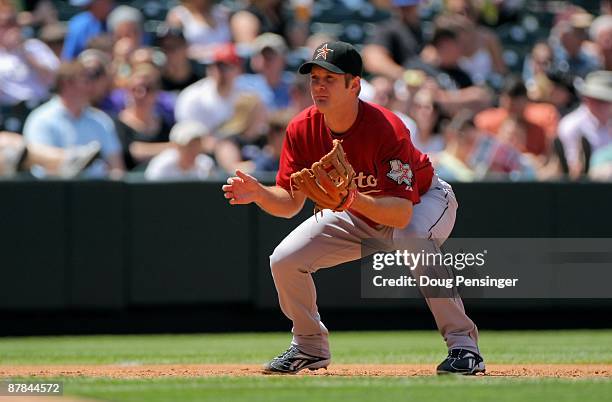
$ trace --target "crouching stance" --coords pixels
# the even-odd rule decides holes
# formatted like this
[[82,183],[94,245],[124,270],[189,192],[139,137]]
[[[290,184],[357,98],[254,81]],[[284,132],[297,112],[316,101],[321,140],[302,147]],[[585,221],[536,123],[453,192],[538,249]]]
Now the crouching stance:
[[[254,203],[272,215],[289,218],[301,210],[307,197],[315,202],[315,214],[300,225],[277,246],[270,258],[272,274],[283,313],[293,322],[293,338],[289,349],[265,365],[265,372],[294,374],[303,369],[317,369],[327,367],[331,360],[327,329],[321,320],[316,303],[316,290],[311,274],[318,270],[361,258],[361,240],[374,238],[390,246],[408,239],[431,239],[433,247],[438,247],[450,235],[455,221],[457,202],[451,187],[436,176],[428,157],[412,145],[409,132],[397,116],[385,108],[359,100],[362,60],[358,52],[349,44],[342,42],[327,42],[317,47],[312,60],[300,66],[299,73],[310,75],[311,94],[315,105],[299,113],[288,126],[275,187],[262,186],[255,178],[239,171],[222,188],[231,205]],[[438,373],[474,374],[486,370],[477,345],[478,333],[476,326],[465,313],[461,299],[454,297],[425,298],[449,350],[448,356],[437,368]]]

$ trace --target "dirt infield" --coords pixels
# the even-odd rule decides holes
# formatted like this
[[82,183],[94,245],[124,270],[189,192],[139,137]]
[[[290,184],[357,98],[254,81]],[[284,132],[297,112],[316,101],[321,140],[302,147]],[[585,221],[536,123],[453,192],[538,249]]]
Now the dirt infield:
[[[257,376],[264,375],[259,365],[223,364],[182,365],[77,365],[23,366],[0,366],[0,378],[29,376],[34,377],[105,377],[121,379],[140,378],[184,377],[233,376]],[[495,377],[546,377],[569,378],[594,377],[612,377],[612,364],[527,364],[523,365],[501,364],[488,364],[486,376]],[[326,370],[311,371],[305,370],[298,375],[310,376],[424,376],[435,375],[434,366],[414,364],[333,364]]]

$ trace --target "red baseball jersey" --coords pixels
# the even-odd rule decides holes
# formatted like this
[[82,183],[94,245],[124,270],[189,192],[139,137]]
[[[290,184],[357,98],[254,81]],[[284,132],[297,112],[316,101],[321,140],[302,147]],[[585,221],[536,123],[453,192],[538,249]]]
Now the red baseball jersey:
[[[352,127],[344,133],[337,135],[326,126],[323,114],[314,106],[309,107],[293,118],[288,125],[276,181],[278,185],[290,192],[290,174],[310,166],[331,150],[333,139],[341,139],[343,148],[356,173],[355,181],[359,192],[373,196],[391,196],[409,199],[415,204],[420,203],[420,196],[427,192],[430,186],[434,171],[428,156],[415,148],[410,139],[410,133],[400,119],[392,112],[381,106],[360,101],[358,116]],[[355,212],[351,211],[372,226],[378,225],[369,219]]]

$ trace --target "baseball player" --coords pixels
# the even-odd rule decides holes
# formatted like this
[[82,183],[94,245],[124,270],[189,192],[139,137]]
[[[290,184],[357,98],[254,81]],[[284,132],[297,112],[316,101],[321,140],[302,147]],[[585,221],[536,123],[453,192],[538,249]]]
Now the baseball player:
[[[455,221],[457,202],[451,187],[436,176],[428,157],[413,146],[407,129],[396,115],[383,107],[362,101],[358,98],[362,73],[362,58],[352,45],[342,42],[327,42],[316,48],[312,60],[300,66],[299,73],[310,75],[311,93],[314,104],[297,115],[288,125],[275,186],[264,186],[253,177],[240,171],[223,186],[224,195],[232,205],[255,203],[265,211],[275,216],[289,218],[301,210],[307,197],[312,199],[320,212],[303,222],[280,243],[270,257],[270,264],[282,311],[293,323],[293,338],[289,349],[264,366],[265,372],[293,374],[307,368],[312,370],[327,367],[331,360],[327,329],[320,318],[316,302],[316,290],[311,274],[318,270],[361,258],[361,241],[370,237],[392,243],[404,239],[435,239],[439,246],[450,234]],[[425,298],[449,350],[448,356],[437,368],[438,373],[474,374],[486,370],[479,351],[477,327],[465,313],[461,298]]]

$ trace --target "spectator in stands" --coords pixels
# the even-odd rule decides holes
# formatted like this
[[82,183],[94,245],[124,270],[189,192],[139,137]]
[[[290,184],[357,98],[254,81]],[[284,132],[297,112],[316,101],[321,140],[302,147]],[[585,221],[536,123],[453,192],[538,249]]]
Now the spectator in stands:
[[62,50],[66,34],[66,30],[65,26],[60,23],[56,23],[43,26],[39,33],[39,39],[49,47],[53,52],[58,59],[61,59]]
[[157,38],[157,45],[165,55],[167,60],[162,69],[162,89],[166,91],[178,92],[201,79],[204,75],[204,67],[203,65],[188,57],[187,44],[181,29],[171,27],[166,24],[162,24],[157,30],[156,34]]
[[56,24],[58,23],[58,12],[52,0],[26,0],[19,2],[12,1],[17,4],[21,3],[23,6],[23,11],[20,12],[18,16],[18,25],[31,27],[36,30],[47,25]]
[[77,57],[86,47],[89,40],[97,36],[107,32],[106,20],[114,5],[114,0],[70,0],[71,5],[84,8],[85,10],[71,18],[68,23],[68,29],[65,40],[62,55],[63,60],[71,60]]
[[612,70],[612,15],[602,15],[594,20],[590,30],[590,35],[596,46],[601,61],[602,69],[610,71]]
[[435,30],[431,41],[436,53],[433,63],[424,64],[420,61],[410,64],[416,67],[422,67],[427,74],[435,79],[442,88],[450,90],[455,90],[467,88],[474,85],[469,75],[459,66],[459,62],[463,56],[463,52],[459,40],[459,35],[455,25],[443,26],[441,23]]
[[[125,49],[126,53],[121,55],[114,51],[113,60],[114,82],[115,87],[119,88],[123,88],[127,87],[128,81],[132,70],[136,65],[143,64],[151,64],[161,71],[167,62],[165,54],[157,48],[143,46],[143,47],[130,48],[129,50]],[[116,46],[114,50],[118,50]]]
[[434,97],[445,112],[451,115],[462,109],[469,109],[473,111],[479,111],[491,105],[491,94],[483,87],[474,85],[469,75],[458,65],[463,54],[455,24],[451,23],[447,25],[443,24],[446,19],[438,23],[433,35],[431,42],[435,51],[435,59],[430,63],[425,63],[420,60],[414,60],[407,65],[412,69],[422,70],[436,82],[430,81],[429,86],[433,83]]
[[214,51],[216,47],[231,42],[232,38],[229,23],[229,12],[221,5],[212,0],[181,0],[181,4],[171,9],[167,16],[167,23],[172,27],[181,29],[189,45],[189,56],[201,62],[207,63],[212,60]]
[[[168,62],[164,53],[159,48],[145,47],[141,47],[134,51],[130,58],[130,71],[135,69],[144,64],[157,69],[161,74]],[[175,123],[174,115],[177,95],[177,92],[173,91],[168,91],[159,89],[156,101],[156,110],[168,127],[172,127]]]
[[495,138],[484,134],[474,125],[473,114],[466,109],[458,113],[445,128],[445,138],[447,145],[444,151],[433,156],[433,160],[438,172],[442,177],[450,180],[471,181],[487,177],[496,178],[506,178],[514,180],[532,180],[536,178],[536,172],[529,158],[523,155],[513,145],[525,135],[525,127],[520,120],[512,118],[505,120],[502,126],[504,132],[502,138]]
[[[545,77],[546,81],[543,85],[545,88],[540,99],[534,99],[554,105],[559,113],[560,116],[564,116],[576,108],[579,102],[573,82],[574,82],[574,78],[568,74],[555,71],[549,71]],[[530,98],[532,98],[530,92]]]
[[526,152],[526,144],[528,127],[523,120],[514,116],[510,116],[504,120],[499,128],[496,138],[501,142],[511,146],[522,152]]
[[128,91],[126,108],[120,112],[115,121],[116,128],[123,150],[124,164],[129,171],[140,164],[147,162],[156,155],[169,147],[169,136],[170,128],[158,114],[155,109],[157,97],[160,86],[160,76],[159,71],[149,64],[139,64],[133,70],[128,81]]
[[290,94],[290,102],[289,111],[294,115],[309,107],[313,104],[313,100],[310,93],[309,84],[309,77],[302,75],[297,75],[289,90]]
[[297,49],[304,47],[310,34],[310,26],[314,3],[314,0],[300,0],[298,1],[292,1],[288,3],[290,11],[290,16],[287,28],[283,35],[287,40],[290,48]]
[[214,166],[214,161],[207,155],[201,153],[202,145],[202,139],[210,134],[209,130],[199,122],[191,121],[184,121],[176,124],[172,129],[170,133],[170,137],[173,147],[164,151],[152,159],[145,172],[145,178],[149,180],[173,180],[206,179],[212,173]]
[[588,172],[588,157],[607,145],[612,143],[612,71],[597,71],[588,75],[582,84],[578,86],[578,91],[582,98],[580,107],[563,118],[559,125],[559,137],[562,142],[572,178]]
[[41,41],[35,38],[29,39],[24,38],[20,27],[17,22],[17,13],[13,5],[6,0],[1,0],[0,5],[0,106],[13,106],[23,102],[34,106],[49,98],[49,89],[53,82],[59,65],[59,61],[50,48]]
[[391,110],[399,117],[410,132],[413,137],[418,133],[417,125],[414,120],[402,111],[407,109],[405,102],[400,102],[395,93],[394,84],[392,80],[384,76],[375,76],[370,80],[369,84],[372,88],[373,92],[371,102],[378,104]]
[[522,80],[516,77],[510,77],[502,91],[499,108],[493,108],[480,112],[475,118],[476,127],[485,132],[497,135],[502,124],[509,116],[522,121],[527,126],[526,152],[536,155],[546,155],[550,149],[550,142],[555,135],[559,117],[555,107],[549,104],[529,102],[526,88]]
[[281,154],[287,126],[293,116],[290,110],[284,110],[282,111],[278,111],[272,114],[269,119],[269,126],[266,144],[261,152],[252,159],[255,165],[254,172],[275,172],[279,169],[280,156]]
[[434,91],[437,87],[435,80],[427,76],[423,70],[419,69],[409,69],[405,71],[401,80],[396,81],[394,86],[399,96],[404,97],[407,104],[406,110],[410,109],[410,104],[413,99],[413,95],[417,93],[421,89],[425,88]]
[[121,147],[112,120],[103,112],[89,106],[91,85],[83,65],[78,62],[71,62],[60,65],[56,81],[57,95],[47,102],[36,109],[28,116],[24,128],[24,135],[28,143],[47,145],[66,149],[74,146],[83,145],[96,141],[101,145],[101,159],[96,160],[86,172],[90,176],[100,177],[109,174],[115,178],[124,172],[124,166],[121,155]]
[[287,22],[283,12],[283,0],[248,0],[245,8],[233,14],[230,21],[231,25],[232,36],[237,44],[251,44],[257,36],[268,32],[283,36],[287,35]]
[[530,80],[539,75],[544,74],[552,68],[554,60],[554,53],[552,47],[545,41],[540,41],[535,44],[530,53],[525,59],[523,71],[523,78],[526,83]]
[[144,18],[141,12],[137,9],[133,7],[125,5],[120,5],[114,9],[108,16],[107,21],[108,31],[113,35],[113,39],[115,42],[124,41],[129,42],[129,47],[136,48],[142,45],[144,40],[143,29]]
[[84,67],[87,76],[91,83],[90,102],[91,105],[104,111],[111,109],[111,101],[109,97],[113,87],[113,80],[111,72],[111,60],[108,54],[95,49],[87,49],[79,55],[78,60]]
[[235,104],[233,116],[216,131],[220,138],[215,148],[215,158],[219,166],[230,174],[237,169],[247,172],[252,172],[255,168],[254,159],[260,154],[265,142],[265,136],[268,129],[268,112],[265,106],[258,96],[251,94],[240,95]]
[[479,141],[474,152],[472,163],[480,173],[492,177],[499,176],[503,177],[507,175],[512,180],[535,180],[537,175],[535,165],[539,160],[530,154],[524,153],[525,149],[527,134],[527,127],[525,123],[522,119],[515,117],[508,117],[500,127],[498,135],[494,138],[489,136],[483,135]]
[[107,22],[109,32],[112,36],[113,40],[113,61],[116,74],[115,79],[120,87],[130,75],[130,60],[134,52],[143,45],[143,17],[140,11],[136,8],[124,5],[120,5],[109,14]]
[[528,93],[528,97],[531,101],[548,103],[554,105],[561,116],[570,112],[577,106],[578,100],[575,89],[573,84],[575,77],[568,73],[553,69],[551,63],[551,68],[541,71],[526,83]]
[[507,70],[502,54],[502,47],[496,34],[488,28],[479,25],[479,15],[472,2],[468,0],[454,0],[446,2],[446,6],[451,18],[461,29],[459,31],[459,37],[463,52],[463,56],[459,63],[460,67],[469,74],[473,82],[480,85],[491,79],[495,73],[499,76],[505,74]]
[[589,178],[596,181],[601,181],[612,182],[612,143],[597,150],[592,156],[590,161]]
[[176,100],[175,116],[177,121],[196,120],[202,123],[213,132],[234,114],[234,105],[241,91],[235,84],[236,78],[241,74],[243,61],[237,54],[234,45],[226,45],[215,50],[214,61],[207,69],[207,77],[191,85],[181,92]]
[[65,178],[71,178],[77,175],[91,163],[97,156],[100,150],[99,143],[93,142],[84,146],[78,146],[66,149],[53,147],[40,144],[26,143],[22,135],[5,131],[0,133],[0,177],[11,177],[20,172],[25,172],[36,166],[42,166],[49,175]]
[[[109,97],[109,101],[104,103],[104,111],[113,117],[117,116],[120,112],[126,108],[130,92],[129,88],[129,78],[131,73],[141,65],[145,65],[161,71],[165,65],[166,61],[164,54],[158,49],[147,47],[142,47],[135,50],[129,58],[125,71],[128,75],[120,79],[115,75],[114,83],[116,88],[111,93]],[[164,123],[167,127],[171,127],[175,124],[174,113],[176,98],[176,94],[173,92],[159,90],[156,95],[155,104],[156,113],[163,119]]]
[[293,73],[285,71],[286,63],[285,56],[288,50],[287,45],[283,37],[273,33],[264,33],[256,38],[253,44],[254,52],[251,58],[251,68],[257,74],[244,74],[239,77],[236,84],[241,87],[257,93],[264,102],[267,108],[272,111],[282,109],[289,107],[290,99],[290,86],[295,77]]
[[445,119],[440,106],[435,100],[432,92],[427,89],[421,89],[415,94],[411,103],[411,108],[409,114],[416,122],[417,130],[411,132],[412,143],[421,151],[428,154],[440,152],[444,149],[444,139],[442,135],[442,123]]
[[114,44],[113,39],[111,35],[107,33],[105,33],[92,38],[88,41],[86,49],[93,49],[98,50],[108,55],[108,57],[112,59],[113,53],[113,48]]
[[383,75],[395,80],[401,78],[408,63],[419,56],[425,45],[421,28],[421,20],[419,14],[419,6],[420,0],[392,0],[392,19],[379,22],[376,26],[372,36],[367,39],[367,43],[363,50],[364,65],[365,69],[374,74]]
[[553,70],[554,55],[552,47],[545,41],[540,41],[535,44],[530,53],[525,58],[523,66],[522,77],[530,94],[533,94],[532,99],[538,99],[544,95],[540,94],[542,90],[541,83],[548,71]]
[[143,46],[135,49],[130,56],[128,60],[128,70],[130,71],[136,67],[141,64],[148,64],[156,68],[161,71],[167,63],[166,55],[159,49],[154,47]]
[[598,69],[598,62],[596,58],[583,50],[583,45],[588,36],[586,29],[590,24],[591,16],[582,12],[578,12],[570,17],[570,20],[562,20],[555,26],[551,35],[551,40],[554,46],[555,64],[555,68],[563,72],[569,73],[576,76],[584,77],[589,73]]
[[[118,82],[125,86],[116,88],[117,81],[112,73],[113,67],[110,63],[110,57],[105,53],[96,49],[88,49],[79,56],[79,60],[84,64],[91,79],[93,87],[92,94],[92,104],[101,109],[114,118],[127,106],[129,91],[128,87],[129,77]],[[131,72],[132,70],[143,64],[158,70],[163,68],[165,58],[161,51],[150,48],[138,48],[131,55],[127,71]],[[166,127],[171,127],[174,123],[174,109],[176,98],[175,93],[167,91],[158,91],[155,104],[156,113],[162,118]]]
[[471,113],[467,112],[459,112],[444,129],[444,140],[446,145],[443,151],[436,154],[431,155],[432,161],[436,169],[437,174],[445,180],[469,182],[476,180],[476,173],[470,164],[471,159],[478,139],[481,135],[474,125]]

